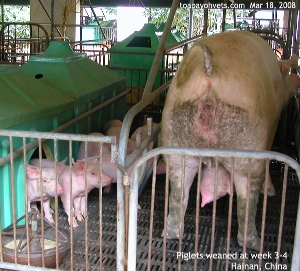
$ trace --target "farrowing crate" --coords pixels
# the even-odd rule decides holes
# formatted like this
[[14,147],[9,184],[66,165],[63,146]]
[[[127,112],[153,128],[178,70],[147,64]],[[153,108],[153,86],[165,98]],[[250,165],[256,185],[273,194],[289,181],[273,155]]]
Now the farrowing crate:
[[[138,200],[137,196],[138,186],[135,181],[136,174],[129,175],[130,193],[129,222],[129,233],[125,232],[128,244],[125,250],[118,246],[117,236],[121,224],[123,228],[125,221],[119,221],[117,191],[115,186],[109,194],[103,194],[101,190],[92,190],[89,194],[87,205],[88,218],[75,229],[70,230],[67,220],[67,216],[56,198],[55,203],[55,225],[70,234],[70,252],[62,261],[56,260],[55,270],[187,270],[238,270],[260,267],[264,270],[287,270],[298,271],[300,262],[299,257],[300,246],[299,213],[298,203],[299,199],[299,177],[300,167],[294,160],[284,155],[272,152],[248,152],[193,149],[159,148],[144,155],[138,161],[135,168],[160,154],[170,154],[179,153],[185,156],[191,155],[201,157],[240,157],[252,159],[263,159],[267,161],[265,169],[270,171],[271,177],[277,193],[275,197],[265,197],[261,194],[257,214],[256,225],[260,236],[263,228],[264,243],[263,248],[259,253],[239,247],[236,238],[237,230],[236,207],[236,198],[227,196],[200,209],[198,192],[200,179],[195,179],[190,194],[190,198],[185,220],[185,229],[182,241],[166,239],[160,235],[165,226],[168,207],[168,172],[164,175],[153,175],[152,182],[148,184],[145,191]],[[72,145],[74,141],[114,142],[114,138],[79,135],[24,132],[22,137],[43,138],[53,142],[63,140],[67,141],[71,146],[69,150],[72,155]],[[0,268],[6,270],[28,270],[28,266],[4,261],[3,256],[4,236],[0,237]],[[2,136],[16,136],[14,131],[1,132]],[[120,264],[118,260],[118,254],[125,254],[124,261]],[[260,252],[266,259],[254,260]],[[246,255],[254,259],[243,259],[241,255]],[[41,270],[30,265],[29,270]],[[28,157],[24,156],[25,151],[21,156],[27,161]],[[13,157],[9,164],[14,165]],[[194,259],[195,255],[204,258]],[[11,178],[12,184],[17,176]],[[13,201],[15,205],[15,199],[11,190]],[[264,198],[268,204],[264,207]],[[16,217],[12,220],[17,225]],[[138,210],[138,202],[141,208]]]
[[168,170],[163,178],[154,174],[152,180],[146,191],[138,201],[142,209],[137,211],[137,204],[138,186],[134,178],[139,175],[134,173],[130,192],[129,223],[128,260],[128,270],[192,270],[197,271],[215,270],[288,270],[297,271],[300,267],[300,231],[299,182],[300,166],[296,161],[287,156],[273,152],[236,151],[174,148],[159,148],[147,153],[135,166],[136,168],[147,160],[162,154],[179,154],[183,157],[188,156],[198,157],[200,161],[205,157],[217,158],[231,157],[233,162],[237,159],[245,158],[249,160],[262,159],[266,161],[266,172],[269,172],[277,193],[274,197],[260,196],[256,218],[256,227],[264,245],[259,252],[237,246],[237,225],[236,195],[228,196],[222,198],[201,208],[199,192],[201,179],[198,174],[191,188],[189,202],[185,218],[185,229],[180,240],[168,240],[161,234],[167,223],[169,185]]

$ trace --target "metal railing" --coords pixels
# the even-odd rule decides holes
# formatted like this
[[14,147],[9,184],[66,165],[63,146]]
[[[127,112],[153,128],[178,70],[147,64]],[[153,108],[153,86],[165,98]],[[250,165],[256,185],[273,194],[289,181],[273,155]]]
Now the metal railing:
[[[136,270],[140,255],[138,251],[142,250],[148,256],[143,256],[147,261],[147,270],[151,269],[155,263],[153,255],[153,249],[160,254],[162,271],[172,268],[178,270],[198,270],[231,270],[233,265],[246,266],[256,266],[260,270],[267,270],[267,265],[280,268],[285,268],[292,271],[297,271],[300,267],[300,258],[299,254],[300,248],[300,200],[299,196],[300,174],[300,166],[295,160],[283,154],[266,151],[252,151],[178,148],[164,147],[150,151],[138,160],[134,168],[137,169],[150,160],[154,160],[154,171],[150,188],[151,196],[149,200],[151,207],[147,208],[149,221],[145,236],[139,237],[147,240],[148,248],[137,247],[138,195],[139,184],[137,179],[138,175],[134,170],[131,176],[130,189],[128,248],[128,270]],[[211,240],[207,247],[202,244],[201,228],[206,218],[204,210],[200,209],[200,185],[202,180],[201,173],[202,162],[205,158],[216,159],[229,158],[232,162],[232,168],[237,159],[248,159],[250,168],[252,162],[258,159],[266,161],[265,172],[267,177],[269,173],[270,163],[280,162],[282,178],[274,180],[282,193],[278,198],[279,205],[278,210],[281,214],[276,213],[276,223],[267,221],[271,217],[266,215],[268,208],[275,208],[269,205],[273,202],[267,201],[266,186],[260,201],[260,215],[256,220],[261,226],[261,239],[259,255],[271,254],[266,263],[261,256],[256,260],[236,257],[237,261],[233,258],[227,257],[209,257],[215,255],[245,255],[255,255],[253,251],[246,250],[245,243],[241,249],[234,247],[232,239],[237,238],[231,234],[237,231],[234,227],[233,214],[237,211],[233,207],[233,177],[231,177],[231,192],[229,196],[228,215],[220,224],[220,213],[216,215],[217,202],[215,196],[213,202],[212,222],[210,234],[207,238]],[[189,211],[189,218],[193,213],[194,225],[187,225],[188,233],[181,233],[178,241],[172,246],[172,241],[167,239],[165,234],[160,239],[157,235],[157,226],[154,232],[154,224],[163,221],[163,231],[166,233],[168,208],[169,186],[169,169],[168,160],[166,160],[166,177],[162,179],[165,184],[164,207],[158,208],[155,195],[162,193],[160,182],[156,174],[156,163],[160,155],[180,155],[184,161],[189,157],[195,158],[199,163],[198,176],[195,180],[196,201],[192,201],[192,213]],[[290,205],[292,200],[287,200],[288,173],[292,174],[289,168],[293,169],[297,175],[296,182],[296,197],[293,202],[296,206]],[[295,234],[293,240],[293,255],[290,250],[284,251],[289,246],[283,242],[289,242],[284,237],[286,228],[295,224]],[[297,215],[291,225],[284,224],[285,217],[284,208],[294,208]],[[215,232],[217,223],[223,233],[224,244],[216,244]],[[275,227],[276,247],[270,245],[268,235]],[[288,255],[289,259],[284,261],[282,257],[276,257],[276,255]],[[184,257],[191,254],[195,257],[189,257],[190,265]],[[183,187],[181,183],[181,202],[183,199]],[[217,177],[212,185],[217,188]],[[158,246],[154,246],[154,242],[161,242]],[[162,212],[164,217],[156,217]],[[156,185],[160,187],[159,193],[156,189]],[[224,263],[220,269],[220,260]],[[194,255],[201,255],[204,257],[198,257]],[[179,228],[184,228],[180,223]],[[251,182],[248,175],[248,183]],[[247,196],[248,202],[251,197]],[[219,267],[217,268],[217,262],[219,262]],[[208,264],[204,265],[205,260]],[[162,211],[154,211],[158,209]]]
[[49,37],[48,33],[45,28],[41,25],[36,23],[29,23],[13,22],[4,24],[0,32],[0,56],[1,62],[8,63],[16,63],[21,64],[27,62],[31,54],[32,55],[39,54],[45,51],[49,44]]

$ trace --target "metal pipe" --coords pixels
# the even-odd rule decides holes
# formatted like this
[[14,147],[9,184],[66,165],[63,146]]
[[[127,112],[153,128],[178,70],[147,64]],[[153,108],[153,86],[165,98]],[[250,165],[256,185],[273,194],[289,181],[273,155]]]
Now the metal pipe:
[[153,85],[163,54],[165,47],[166,41],[170,32],[171,27],[173,19],[179,3],[179,0],[173,0],[171,8],[168,17],[167,21],[165,25],[164,30],[159,43],[155,57],[152,64],[151,68],[145,87],[142,97],[142,99],[144,99],[149,96],[149,95],[152,91]]
[[[204,24],[203,29],[204,27],[203,31],[204,35],[207,35],[208,21],[208,10],[206,7],[204,10]],[[204,3],[208,3],[208,0],[204,0]]]
[[[53,42],[54,38],[54,30],[53,32],[54,26],[54,0],[51,0],[51,19],[50,17],[51,25],[51,39]],[[62,36],[64,36],[66,36],[59,33],[61,32],[58,32],[62,38]],[[47,12],[45,8],[44,9],[44,10],[46,13],[47,15]],[[39,1],[42,6],[43,6],[41,1]]]
[[[126,263],[126,258],[125,251],[126,247],[125,236],[125,206],[124,208],[125,200],[125,190],[124,186],[122,182],[124,173],[118,168],[117,171],[117,229],[118,227],[117,236],[117,255],[116,259],[118,271],[123,271]],[[129,132],[131,124],[135,115],[154,100],[158,96],[170,85],[171,79],[169,81],[154,91],[147,97],[143,99],[137,104],[132,107],[127,113],[124,118],[123,123],[120,134],[119,151],[119,161],[118,161],[121,166],[125,166],[126,160],[126,154]],[[128,270],[135,270],[136,267],[131,265],[133,264],[128,261]],[[129,265],[130,265],[134,269],[129,269]],[[137,195],[138,193],[138,186],[137,188]],[[131,201],[129,205],[133,204]]]
[[[299,199],[298,204],[297,219],[295,231],[295,234],[293,250],[292,261],[292,270],[290,271],[295,271],[300,270],[300,254],[298,253],[296,253],[300,251],[300,196]],[[298,177],[298,181],[299,180],[299,176],[297,173]]]
[[188,38],[191,38],[193,35],[193,8],[194,0],[190,0],[190,4],[189,17],[189,27]]
[[133,171],[139,167],[148,160],[158,155],[168,154],[169,155],[181,155],[190,156],[213,157],[211,156],[222,158],[226,158],[230,157],[239,158],[264,159],[277,160],[277,161],[289,164],[295,170],[298,177],[299,183],[300,186],[300,166],[298,162],[287,155],[272,151],[239,150],[223,149],[192,148],[172,147],[158,147],[148,152],[139,159],[134,166]]
[[[60,126],[48,133],[46,132],[31,132],[15,131],[15,133],[11,133],[14,131],[8,130],[0,130],[0,135],[8,135],[13,134],[11,135],[19,136],[23,135],[34,138],[39,134],[41,134],[43,139],[42,141],[43,143],[46,139],[45,138],[49,139],[56,138],[51,135],[51,133],[57,133],[61,132],[71,126],[86,118],[103,107],[106,106],[112,102],[127,94],[130,90],[127,90],[123,92],[108,100],[88,111],[80,115],[64,124]],[[26,150],[28,151],[38,146],[38,142],[39,141],[35,140],[26,145]],[[10,161],[10,155],[8,154],[0,159],[0,167],[2,166]],[[16,158],[22,155],[23,150],[23,146],[13,152],[13,158]],[[70,134],[66,134],[66,136],[65,140],[69,139]],[[10,131],[7,134],[6,131]],[[78,138],[77,141],[79,141]],[[64,138],[59,138],[62,139]]]
[[160,124],[158,124],[153,131],[153,133],[152,135],[147,137],[143,140],[139,146],[139,148],[134,150],[127,158],[126,156],[126,162],[125,166],[127,167],[131,166],[134,161],[140,156],[145,148],[147,148],[150,143],[153,139],[157,137],[158,133],[159,133],[161,128]]
[[[225,26],[226,20],[227,9],[225,8],[223,9],[222,24],[222,32],[226,31],[225,30]],[[224,3],[227,3],[227,1],[225,0]]]
[[[0,268],[3,268],[4,270],[8,269],[11,270],[28,271],[41,271],[39,270],[47,271],[51,271],[56,270],[52,268],[48,268],[42,267],[44,268],[38,267],[18,264],[5,262],[0,262]],[[66,271],[68,270],[58,269],[61,271]]]
[[51,16],[50,16],[45,7],[41,1],[42,0],[39,0],[39,2],[47,16],[50,19],[51,23],[51,40],[53,40],[53,28],[55,28],[58,33],[60,36],[61,38],[62,36],[62,35],[58,28],[55,26],[54,26],[53,17],[54,19],[53,14],[54,0],[52,0],[51,5]]
[[88,0],[89,4],[90,7],[94,17],[100,29],[103,36],[103,39],[106,39],[105,33],[104,33],[103,29],[102,29],[99,21],[97,17],[93,7],[90,0]]
[[3,29],[4,23],[4,0],[1,0],[1,12],[2,18],[1,23]]
[[[137,222],[136,218],[137,208],[137,185],[136,171],[142,164],[147,163],[148,160],[161,154],[188,156],[196,156],[200,158],[209,157],[220,157],[218,158],[226,157],[237,158],[260,159],[276,160],[292,167],[295,171],[297,175],[299,183],[300,185],[300,165],[295,160],[288,156],[283,154],[271,151],[251,151],[235,150],[213,149],[180,148],[168,147],[160,147],[150,151],[139,159],[134,166],[132,173],[132,184],[130,194],[130,212],[128,244],[129,251],[128,252],[128,262],[135,261],[136,251],[131,251],[130,249],[136,250],[136,232]],[[297,220],[296,225],[296,229],[294,241],[294,251],[300,251],[300,199],[299,199]],[[291,271],[298,271],[300,266],[300,257],[298,253],[293,253],[292,263],[292,267]],[[233,179],[231,179],[231,192],[233,188]],[[232,195],[230,204],[232,208]],[[135,270],[134,266],[130,270]],[[164,213],[167,213],[166,208]],[[163,256],[165,258],[165,251]],[[229,231],[227,235],[230,235]],[[168,166],[167,160],[166,165]]]
[[192,37],[190,38],[176,43],[165,47],[164,53],[166,53],[173,50],[189,44],[190,43],[195,41],[203,37],[204,35],[202,34],[194,37]]

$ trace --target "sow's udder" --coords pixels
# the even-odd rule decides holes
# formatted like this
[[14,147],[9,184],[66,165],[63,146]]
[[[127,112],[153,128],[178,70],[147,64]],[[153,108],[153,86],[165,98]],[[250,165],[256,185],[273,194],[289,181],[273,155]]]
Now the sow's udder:
[[170,145],[183,147],[220,148],[231,148],[250,149],[255,147],[253,137],[254,139],[254,130],[251,124],[248,113],[243,108],[222,103],[212,95],[208,94],[209,95],[203,95],[200,99],[176,103],[171,111],[169,123],[172,131],[168,136]]

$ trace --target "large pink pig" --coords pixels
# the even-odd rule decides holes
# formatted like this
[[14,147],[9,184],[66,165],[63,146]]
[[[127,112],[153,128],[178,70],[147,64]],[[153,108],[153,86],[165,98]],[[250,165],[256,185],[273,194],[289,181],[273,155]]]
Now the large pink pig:
[[[61,195],[61,199],[63,203],[64,209],[68,216],[68,221],[73,228],[78,226],[76,219],[80,222],[86,217],[86,200],[87,194],[84,192],[88,192],[95,188],[101,188],[110,184],[113,178],[100,171],[100,167],[99,158],[96,158],[89,158],[85,160],[77,160],[71,167],[71,179],[70,176],[70,166],[62,165],[61,173],[59,176],[59,180],[64,192]],[[71,224],[71,212],[73,212],[74,207],[73,220]],[[70,205],[71,201],[73,201],[73,209]],[[72,192],[71,189],[71,181],[72,183]]]
[[[43,204],[43,208],[45,213],[45,218],[50,222],[54,224],[54,221],[52,215],[52,211],[50,207],[50,200],[51,198],[62,194],[63,190],[59,183],[56,184],[57,175],[60,174],[56,170],[53,162],[53,167],[49,168],[43,167],[40,170],[39,166],[27,165],[27,189],[28,207],[28,211],[31,211],[31,204],[40,200]],[[41,197],[40,184],[40,180],[42,180],[42,195]]]
[[[202,163],[200,183],[201,203],[201,207],[202,207],[216,199],[216,200],[228,194],[232,194],[235,190],[234,185],[232,191],[230,187],[231,183],[231,176],[229,172],[221,165],[216,166],[212,167],[212,165],[208,166]],[[164,161],[160,160],[156,168],[156,174],[162,174],[166,173],[166,166]],[[268,196],[272,196],[276,195],[276,191],[273,185],[269,175],[269,179],[267,187],[267,192],[266,190]],[[264,194],[265,181],[261,189],[261,193]],[[217,182],[215,186],[215,176],[217,176]],[[216,193],[214,192],[216,187]]]
[[[253,150],[270,150],[281,110],[300,85],[300,79],[296,76],[287,74],[286,70],[297,63],[293,60],[279,63],[270,46],[261,38],[251,33],[244,31],[234,31],[214,35],[203,38],[194,45],[186,54],[172,82],[167,95],[162,117],[162,145],[167,146]],[[265,176],[264,170],[265,166],[263,161],[253,161],[251,167],[251,178],[248,225],[248,235],[244,237],[245,220],[246,192],[248,172],[248,164],[247,159],[240,159],[235,162],[234,169],[234,183],[237,195],[237,212],[239,225],[238,236],[238,241],[241,246],[245,238],[247,248],[259,250],[260,242],[255,226],[255,220],[258,198]],[[182,204],[180,199],[181,191],[182,162],[181,157],[174,155],[164,156],[165,161],[169,160],[170,170],[170,188],[168,223],[166,233],[168,238],[179,238],[179,223],[183,223],[183,217],[180,219],[180,207],[185,212],[187,207],[190,187],[197,172],[199,161],[192,157],[187,158],[185,166],[184,197]],[[219,158],[220,165],[227,171],[231,173],[231,160],[226,158]],[[207,158],[203,162],[209,169],[215,167],[215,160]]]

